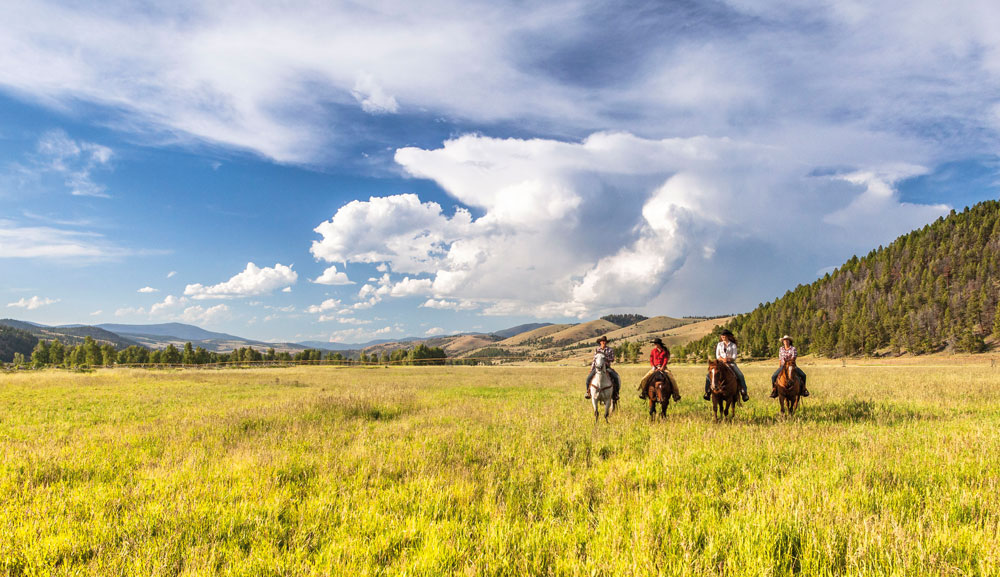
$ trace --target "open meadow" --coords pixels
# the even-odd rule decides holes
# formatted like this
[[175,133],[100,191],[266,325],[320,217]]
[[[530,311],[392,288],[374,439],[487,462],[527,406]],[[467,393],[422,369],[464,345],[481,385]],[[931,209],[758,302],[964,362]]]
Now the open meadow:
[[797,575],[1000,575],[1000,371],[981,358],[974,364],[870,365],[804,364],[812,393],[794,419],[780,420],[776,402],[766,398],[773,364],[744,365],[753,400],[738,409],[733,423],[714,424],[709,403],[700,400],[704,367],[674,367],[684,397],[663,422],[651,423],[631,387],[646,370],[639,366],[620,366],[625,384],[621,410],[596,428],[583,389],[584,367],[528,366],[474,367],[322,367],[242,370],[169,370],[29,371],[0,375],[0,575]]

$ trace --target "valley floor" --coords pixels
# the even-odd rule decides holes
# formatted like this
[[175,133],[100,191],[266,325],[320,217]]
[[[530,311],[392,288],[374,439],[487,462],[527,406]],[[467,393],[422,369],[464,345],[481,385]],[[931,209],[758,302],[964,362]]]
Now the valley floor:
[[710,405],[700,399],[704,367],[675,366],[684,398],[662,422],[651,423],[631,388],[646,369],[622,365],[625,383],[622,410],[596,426],[583,392],[584,368],[555,366],[342,368],[330,367],[242,370],[105,370],[88,373],[48,371],[0,374],[0,575],[749,575],[997,575],[1000,544],[1000,370],[983,357],[974,362],[805,361],[812,392],[795,419],[781,419],[767,394],[773,363],[744,365],[752,397],[731,423],[713,423]]

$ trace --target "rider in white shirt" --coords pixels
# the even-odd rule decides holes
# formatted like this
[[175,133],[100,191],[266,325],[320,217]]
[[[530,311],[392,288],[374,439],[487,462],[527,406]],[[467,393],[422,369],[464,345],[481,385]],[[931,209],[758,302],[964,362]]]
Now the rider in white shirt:
[[[716,350],[716,356],[718,360],[726,363],[728,367],[732,369],[736,375],[739,382],[740,391],[742,399],[745,403],[749,400],[745,378],[742,372],[737,365],[736,361],[738,354],[737,341],[733,334],[727,329],[722,331],[720,335],[720,341],[717,345]],[[710,400],[711,398],[709,377],[706,375],[704,400]]]

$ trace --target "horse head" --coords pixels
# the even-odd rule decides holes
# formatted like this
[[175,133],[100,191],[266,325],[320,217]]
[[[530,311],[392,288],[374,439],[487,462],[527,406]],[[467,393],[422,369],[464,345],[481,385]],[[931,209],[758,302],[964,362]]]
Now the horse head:
[[597,353],[595,356],[593,365],[595,369],[599,372],[605,371],[606,367],[606,361],[604,353]]
[[796,364],[794,358],[786,362],[784,372],[788,383],[793,383],[796,371]]
[[727,377],[731,370],[725,363],[717,360],[713,360],[709,362],[709,369],[710,387],[713,392],[717,393],[721,393],[725,391]]
[[668,396],[667,375],[662,371],[657,369],[650,378],[649,383],[651,386],[651,398],[658,402],[662,402],[666,400]]

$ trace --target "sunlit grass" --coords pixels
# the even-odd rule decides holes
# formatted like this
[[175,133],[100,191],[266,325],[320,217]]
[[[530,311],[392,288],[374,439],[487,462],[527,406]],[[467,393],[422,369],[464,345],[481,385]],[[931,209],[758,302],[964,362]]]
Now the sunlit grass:
[[1000,572],[996,554],[1000,540],[1000,373],[988,366],[922,367],[807,366],[812,394],[794,419],[781,419],[775,402],[766,399],[772,366],[747,366],[752,402],[738,408],[733,422],[713,423],[710,405],[700,399],[703,367],[675,367],[684,398],[662,422],[651,422],[629,387],[645,372],[643,367],[624,367],[623,407],[607,424],[594,425],[590,404],[583,399],[583,367],[290,368],[266,370],[31,372],[0,376],[0,575],[75,574],[104,575],[441,575],[661,575],[993,575]]

